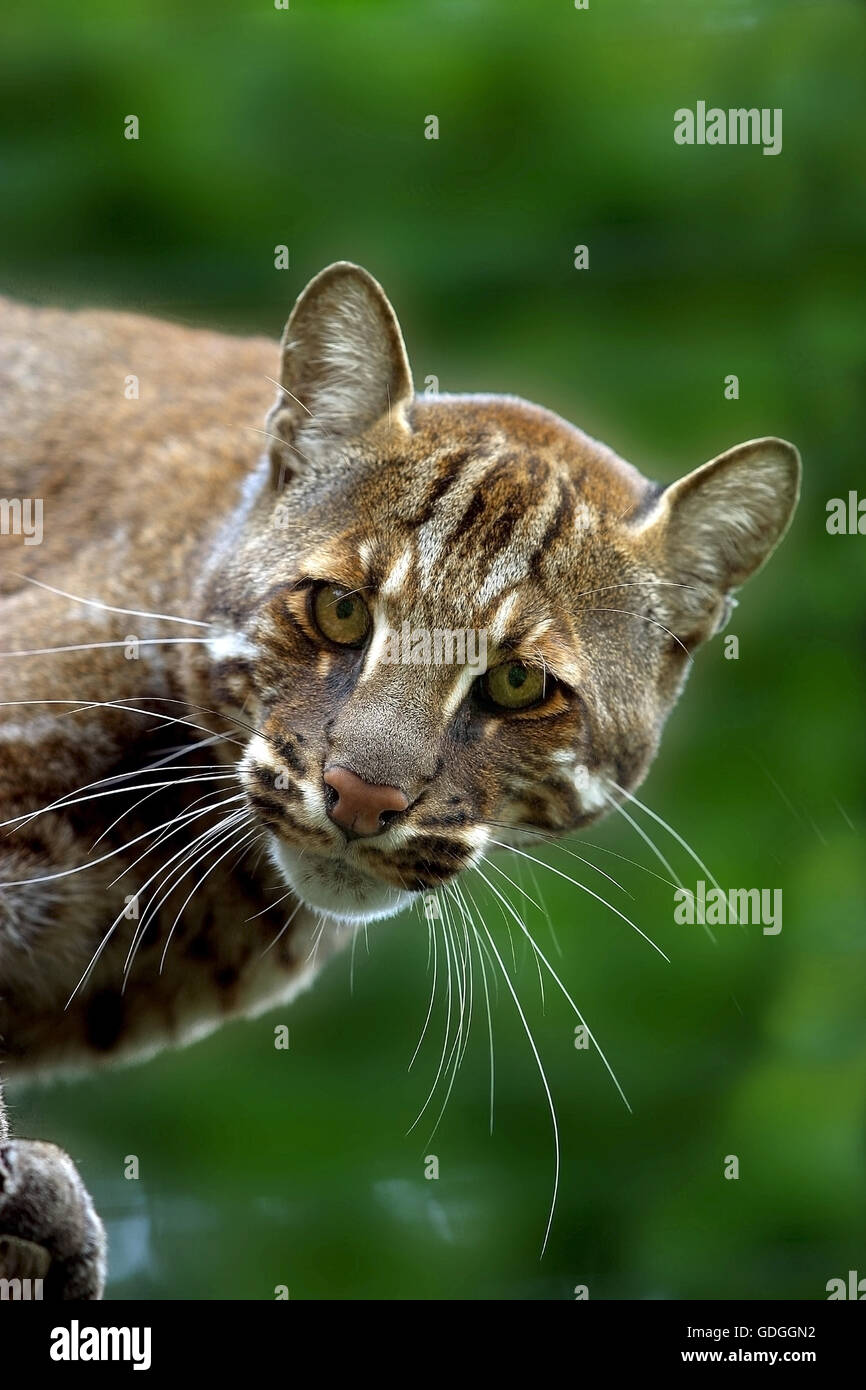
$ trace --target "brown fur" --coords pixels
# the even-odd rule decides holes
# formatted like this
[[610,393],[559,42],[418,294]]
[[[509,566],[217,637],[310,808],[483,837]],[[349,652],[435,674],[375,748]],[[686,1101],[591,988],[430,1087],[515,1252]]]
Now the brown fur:
[[[476,862],[488,838],[533,829],[561,833],[591,823],[644,777],[696,646],[725,621],[732,591],[760,565],[785,531],[796,500],[800,466],[794,447],[774,438],[747,443],[663,491],[608,449],[549,412],[512,397],[415,397],[400,330],[380,286],[356,266],[335,265],[314,280],[296,305],[279,356],[269,341],[232,339],[130,316],[0,307],[0,496],[44,498],[44,543],[0,536],[0,646],[4,652],[114,644],[0,659],[0,819],[13,823],[0,848],[0,1036],[10,1068],[73,1066],[144,1053],[288,998],[364,919],[383,915]],[[323,582],[363,596],[374,627],[486,631],[490,667],[503,660],[544,671],[546,700],[513,714],[492,707],[456,667],[376,662],[374,649],[336,647],[315,627],[309,596]],[[409,805],[381,835],[348,840],[329,818],[322,770],[335,763],[404,793]],[[220,787],[245,816],[169,894],[138,942],[139,919],[122,915],[128,895],[140,893],[143,915],[168,857],[218,818],[195,799]],[[17,1209],[52,1208],[59,1162],[6,1136],[31,1187]],[[146,769],[178,743],[186,746],[166,762],[179,784],[160,791]],[[0,1205],[0,1232],[30,1241],[8,1200]],[[90,1226],[87,1247],[97,1293],[102,1259]],[[198,763],[226,780],[198,783],[182,771]],[[80,1231],[84,1198],[72,1192],[68,1230]],[[124,379],[138,376],[141,399],[125,400]],[[186,811],[160,842],[155,828]],[[141,640],[138,659],[128,659],[128,637]]]

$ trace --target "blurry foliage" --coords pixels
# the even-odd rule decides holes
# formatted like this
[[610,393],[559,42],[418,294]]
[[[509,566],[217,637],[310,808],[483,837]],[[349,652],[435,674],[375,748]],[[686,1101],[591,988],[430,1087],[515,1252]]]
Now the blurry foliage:
[[[353,996],[344,957],[295,1006],[139,1068],[15,1096],[18,1128],[69,1144],[111,1224],[114,1296],[267,1298],[284,1282],[294,1297],[567,1298],[584,1282],[593,1297],[823,1297],[827,1279],[864,1265],[864,1013],[862,613],[865,539],[825,534],[825,501],[864,485],[864,322],[857,286],[866,226],[863,168],[865,9],[857,3],[749,0],[600,4],[473,2],[230,4],[85,3],[69,9],[7,4],[0,90],[3,289],[47,303],[110,305],[274,336],[305,279],[335,257],[362,261],[384,282],[402,318],[418,382],[435,373],[443,390],[513,390],[559,410],[665,481],[742,439],[773,432],[797,442],[806,466],[803,502],[789,538],[734,614],[741,658],[725,661],[721,639],[702,652],[644,796],[697,847],[723,885],[784,888],[783,932],[719,927],[718,942],[672,922],[671,891],[642,869],[574,843],[635,895],[623,907],[672,957],[667,964],[596,900],[537,869],[563,958],[540,913],[512,893],[605,1048],[634,1109],[628,1114],[596,1055],[573,1048],[574,1019],[550,980],[542,1010],[535,967],[517,942],[517,980],[558,1106],[563,1148],[560,1200],[547,1255],[538,1261],[553,1173],[551,1130],[540,1081],[506,989],[496,1005],[496,1130],[488,1137],[486,1022],[481,1012],[439,1133],[406,1132],[436,1071],[442,1004],[413,1071],[405,1071],[427,1008],[426,935],[416,916],[373,928],[359,944]],[[696,103],[784,108],[784,149],[676,147],[672,112]],[[664,873],[636,832],[619,817],[586,838]],[[510,969],[507,922],[493,897],[473,887]],[[674,839],[644,821],[688,884],[701,874]],[[559,850],[549,860],[622,904],[616,889]],[[141,1183],[121,1179],[124,1154],[141,1156]],[[291,1051],[274,1051],[273,1024],[291,1025]],[[572,269],[574,244],[590,245],[590,271]],[[724,1155],[740,1155],[740,1181],[722,1179]],[[439,1155],[440,1181],[423,1180],[423,1155]],[[276,244],[290,246],[291,272],[272,268]],[[740,375],[740,400],[723,399],[723,377]],[[142,122],[137,144],[121,138],[128,113]],[[425,115],[439,115],[439,142],[422,138]]]

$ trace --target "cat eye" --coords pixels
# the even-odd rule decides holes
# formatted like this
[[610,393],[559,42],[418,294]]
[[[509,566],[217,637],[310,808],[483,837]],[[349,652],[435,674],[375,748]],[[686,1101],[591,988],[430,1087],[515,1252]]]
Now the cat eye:
[[506,662],[491,669],[482,677],[481,686],[482,692],[489,703],[501,709],[522,710],[540,702],[547,692],[544,673],[539,668],[527,666],[520,662]]
[[362,645],[370,629],[371,621],[369,610],[360,597],[335,585],[322,584],[314,591],[311,608],[314,620],[321,633],[332,642],[341,646],[358,647]]

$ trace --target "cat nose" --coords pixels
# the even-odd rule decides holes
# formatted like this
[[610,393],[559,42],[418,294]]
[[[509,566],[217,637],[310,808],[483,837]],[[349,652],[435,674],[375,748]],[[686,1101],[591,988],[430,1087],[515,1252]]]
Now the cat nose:
[[366,837],[382,833],[391,815],[406,810],[409,804],[408,798],[397,787],[370,784],[345,767],[335,766],[325,770],[324,781],[326,788],[326,810],[330,818],[351,837]]

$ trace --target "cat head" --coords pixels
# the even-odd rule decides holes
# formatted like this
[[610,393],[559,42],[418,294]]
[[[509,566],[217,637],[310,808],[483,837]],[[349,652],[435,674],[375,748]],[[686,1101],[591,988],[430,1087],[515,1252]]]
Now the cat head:
[[283,336],[278,396],[267,418],[268,449],[233,521],[210,587],[209,615],[214,624],[209,697],[255,726],[241,766],[248,799],[270,833],[273,856],[300,899],[331,916],[354,921],[386,916],[477,862],[487,846],[533,831],[561,835],[600,818],[645,777],[696,647],[724,625],[736,590],[769,556],[790,523],[798,493],[801,464],[795,447],[775,437],[742,443],[666,488],[649,481],[609,449],[545,409],[510,396],[415,396],[401,329],[383,290],[365,270],[340,262],[319,274],[300,296]]

